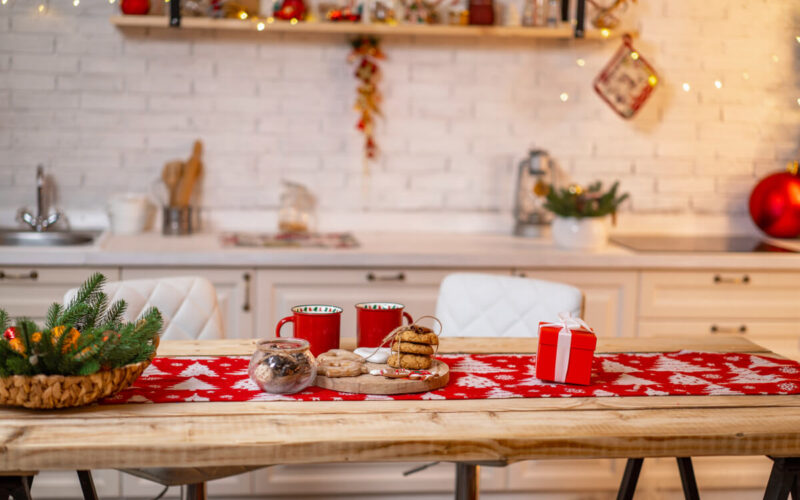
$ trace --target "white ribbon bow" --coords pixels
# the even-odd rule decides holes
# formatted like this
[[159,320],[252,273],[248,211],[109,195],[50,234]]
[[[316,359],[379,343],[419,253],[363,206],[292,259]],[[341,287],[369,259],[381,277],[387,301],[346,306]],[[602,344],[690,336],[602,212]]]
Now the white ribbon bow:
[[539,328],[546,327],[560,327],[557,344],[554,380],[561,383],[565,382],[569,361],[572,334],[571,329],[583,329],[592,332],[594,331],[580,318],[573,316],[571,312],[562,312],[558,314],[559,320],[558,322],[542,324]]

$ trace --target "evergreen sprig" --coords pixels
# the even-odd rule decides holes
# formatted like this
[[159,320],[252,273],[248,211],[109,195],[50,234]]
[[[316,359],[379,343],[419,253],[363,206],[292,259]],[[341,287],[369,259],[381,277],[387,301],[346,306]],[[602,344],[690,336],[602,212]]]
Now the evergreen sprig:
[[603,192],[601,182],[597,181],[585,189],[576,185],[572,185],[566,188],[556,188],[551,185],[549,189],[544,207],[557,215],[564,217],[598,217],[616,213],[619,205],[629,197],[628,193],[617,196],[619,182],[615,182],[607,192]]
[[41,329],[36,323],[25,318],[18,318],[13,327],[6,311],[0,309],[0,331],[4,332],[0,342],[0,377],[15,375],[55,374],[68,375],[89,375],[93,373],[147,360],[154,355],[157,344],[157,338],[163,326],[163,318],[156,308],[147,309],[135,322],[124,323],[122,318],[128,304],[121,300],[109,304],[109,297],[101,291],[106,279],[101,273],[95,273],[83,284],[66,307],[56,303],[48,309],[45,328]]

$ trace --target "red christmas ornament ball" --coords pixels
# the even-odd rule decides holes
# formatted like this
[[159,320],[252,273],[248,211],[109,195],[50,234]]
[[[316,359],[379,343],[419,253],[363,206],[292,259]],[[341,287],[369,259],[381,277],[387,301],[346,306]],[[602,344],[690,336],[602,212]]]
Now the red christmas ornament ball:
[[757,226],[769,236],[780,238],[794,238],[800,236],[800,177],[795,169],[794,172],[784,172],[772,174],[761,180],[752,191],[749,202],[749,211],[752,219]]
[[120,6],[122,12],[126,15],[145,15],[149,13],[150,7],[150,0],[122,0]]

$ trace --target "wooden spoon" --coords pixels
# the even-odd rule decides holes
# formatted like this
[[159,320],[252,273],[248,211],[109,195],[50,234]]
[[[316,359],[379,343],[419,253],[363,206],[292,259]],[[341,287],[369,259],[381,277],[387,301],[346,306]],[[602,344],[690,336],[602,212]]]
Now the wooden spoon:
[[201,164],[202,144],[199,140],[195,141],[192,155],[185,165],[179,182],[176,188],[175,197],[175,206],[182,207],[188,206],[190,201],[195,184],[200,175],[202,167]]
[[172,161],[165,164],[162,174],[162,179],[167,189],[169,206],[175,206],[175,194],[176,188],[182,176],[184,168],[184,163],[181,161]]

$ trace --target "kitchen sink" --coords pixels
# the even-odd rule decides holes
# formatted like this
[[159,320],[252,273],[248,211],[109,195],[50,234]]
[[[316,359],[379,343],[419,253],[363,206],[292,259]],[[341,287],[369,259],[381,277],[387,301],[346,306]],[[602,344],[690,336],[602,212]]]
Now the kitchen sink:
[[91,244],[99,234],[95,232],[50,231],[42,232],[38,232],[26,230],[0,229],[0,246],[59,246],[82,245]]

